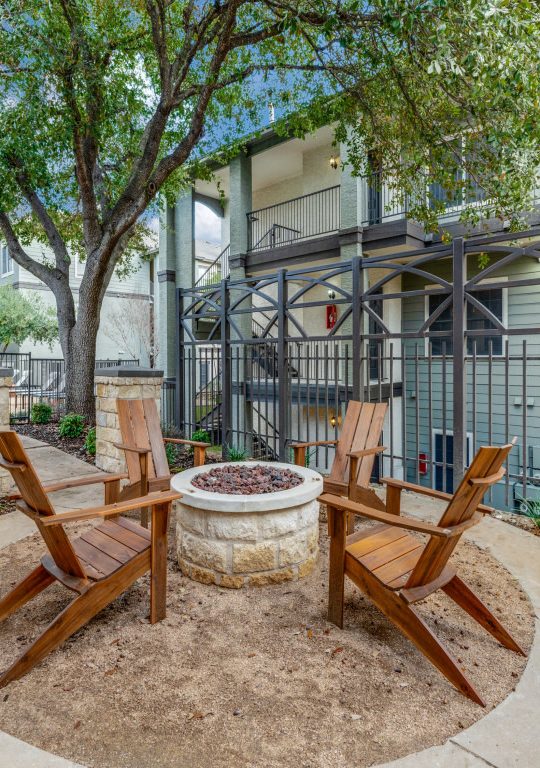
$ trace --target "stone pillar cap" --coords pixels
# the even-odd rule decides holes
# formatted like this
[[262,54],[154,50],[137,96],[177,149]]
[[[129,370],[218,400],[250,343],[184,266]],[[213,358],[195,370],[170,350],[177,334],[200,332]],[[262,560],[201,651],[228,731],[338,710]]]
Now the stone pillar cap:
[[120,366],[116,367],[106,367],[96,369],[95,377],[103,376],[104,377],[127,378],[162,378],[164,374],[163,370],[154,369],[135,366]]

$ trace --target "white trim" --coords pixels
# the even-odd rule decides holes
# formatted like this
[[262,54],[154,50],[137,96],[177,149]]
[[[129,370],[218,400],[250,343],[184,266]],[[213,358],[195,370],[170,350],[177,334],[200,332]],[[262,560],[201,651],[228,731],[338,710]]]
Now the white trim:
[[[436,483],[435,485],[436,478],[435,474],[437,469],[436,460],[435,439],[437,435],[454,437],[453,430],[444,430],[441,428],[432,428],[431,443],[431,458],[429,462],[432,470],[432,487],[436,489]],[[473,457],[473,436],[472,432],[467,432],[466,435],[468,452],[469,456],[469,461],[465,460],[465,467],[468,467]],[[443,473],[448,468],[448,464],[447,467],[441,466],[440,468]],[[452,466],[452,472],[454,471]]]
[[[506,328],[508,325],[508,288],[501,287],[502,295],[502,315],[501,322]],[[478,284],[498,283],[508,281],[508,275],[501,277],[492,277],[481,280]],[[429,294],[424,297],[424,320],[427,320],[429,316],[429,302],[430,296]],[[501,353],[492,355],[493,358],[497,358],[504,357],[504,347],[508,336],[504,333],[501,337],[502,343]],[[425,336],[424,343],[425,355],[429,355],[429,337]],[[428,284],[423,287],[426,289],[441,288],[440,284]],[[489,355],[482,355],[477,353],[476,359],[485,359]],[[432,355],[432,357],[442,357],[442,355]],[[481,296],[481,291],[477,296]]]
[[[5,244],[0,245],[0,275],[2,278],[14,274],[14,265],[13,259],[9,253],[9,247]],[[6,256],[9,261],[12,267],[5,272],[3,268],[4,256]]]
[[87,261],[81,262],[77,254],[74,254],[74,276],[77,278],[82,279]]

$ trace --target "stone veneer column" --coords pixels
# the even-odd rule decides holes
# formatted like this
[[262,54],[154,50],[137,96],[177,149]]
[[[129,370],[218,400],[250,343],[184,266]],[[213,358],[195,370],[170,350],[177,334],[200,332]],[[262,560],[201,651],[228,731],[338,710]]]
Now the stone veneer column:
[[151,369],[122,366],[117,368],[109,368],[95,376],[96,390],[96,466],[104,471],[113,472],[125,472],[126,468],[124,452],[116,448],[113,444],[122,442],[118,420],[116,399],[155,398],[159,413],[163,375],[163,371]]
[[[0,368],[0,430],[10,430],[10,391],[13,381],[13,368]],[[6,470],[0,468],[0,492],[6,492],[12,485],[11,474]]]

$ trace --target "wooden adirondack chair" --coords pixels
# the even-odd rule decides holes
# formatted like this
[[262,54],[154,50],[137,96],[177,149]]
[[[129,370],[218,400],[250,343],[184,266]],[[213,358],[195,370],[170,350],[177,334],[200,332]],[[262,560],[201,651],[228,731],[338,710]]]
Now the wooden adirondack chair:
[[[440,588],[477,621],[505,647],[524,655],[524,651],[497,619],[457,574],[448,561],[465,530],[481,520],[480,503],[488,488],[505,475],[503,465],[513,445],[480,448],[454,495],[434,492],[427,488],[387,478],[381,481],[387,485],[387,511],[382,512],[332,494],[325,494],[320,498],[328,507],[330,532],[329,621],[343,627],[343,601],[344,579],[347,575],[374,603],[463,694],[484,707],[485,702],[466,677],[457,662],[431,631],[412,605]],[[404,487],[426,495],[450,500],[437,526],[400,515],[400,495]],[[381,525],[346,536],[346,512],[378,521]],[[408,529],[429,536],[427,543],[407,533]]]
[[[9,593],[0,600],[0,622],[57,580],[77,595],[73,600],[7,670],[0,674],[0,687],[26,674],[47,655],[129,587],[139,577],[151,569],[151,597],[150,622],[154,623],[164,618],[166,613],[167,525],[171,502],[181,496],[175,492],[158,493],[120,503],[109,503],[93,508],[57,514],[33,467],[18,435],[10,431],[0,431],[0,465],[9,470],[20,491],[19,509],[33,519],[49,551],[42,559],[40,564]],[[143,507],[152,508],[152,533],[130,520],[120,517],[120,513]],[[100,517],[104,522],[71,541],[64,529],[64,524]],[[106,483],[106,502],[115,493],[110,486],[119,482],[118,477],[103,475],[100,480]],[[50,490],[72,487],[69,483],[49,485]],[[83,485],[81,478],[76,485]]]
[[[205,452],[209,445],[203,442],[181,439],[163,437],[156,402],[152,397],[144,399],[117,399],[117,407],[122,443],[114,445],[125,452],[129,483],[121,490],[120,499],[126,499],[150,493],[169,489],[171,477],[165,449],[165,443],[188,445],[193,447],[194,455],[194,466],[205,465]],[[143,509],[141,515],[141,525],[148,527],[148,511]]]
[[[369,486],[376,455],[386,450],[384,446],[379,445],[385,416],[388,408],[387,403],[364,403],[357,401],[349,401],[345,417],[339,439],[335,440],[293,443],[294,464],[305,467],[307,449],[311,447],[332,445],[336,447],[335,455],[330,475],[324,479],[323,492],[344,495],[353,500],[382,511],[386,508],[384,503]],[[348,531],[352,532],[354,525],[354,514],[348,517]]]

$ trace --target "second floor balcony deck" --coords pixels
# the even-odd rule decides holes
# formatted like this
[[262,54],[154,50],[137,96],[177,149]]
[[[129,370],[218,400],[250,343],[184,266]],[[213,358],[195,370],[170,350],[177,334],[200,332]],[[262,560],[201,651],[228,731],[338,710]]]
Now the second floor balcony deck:
[[[248,248],[250,252],[266,251],[337,233],[342,229],[341,214],[341,186],[337,185],[248,212]],[[393,188],[382,182],[380,174],[373,173],[360,179],[363,188],[358,219],[358,225],[365,229],[410,219],[409,213],[418,202],[397,193]],[[457,221],[464,208],[472,205],[481,209],[488,206],[483,189],[477,186],[464,195],[449,199],[439,184],[429,184],[426,180],[424,200],[420,201],[434,207],[442,205],[443,210],[439,215],[439,221],[443,226]],[[539,199],[536,195],[534,200],[535,208]]]

